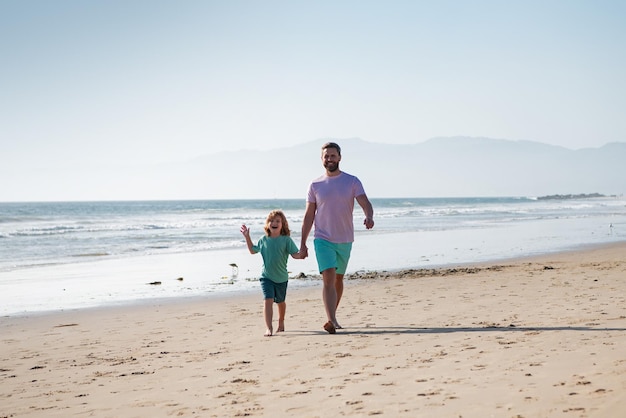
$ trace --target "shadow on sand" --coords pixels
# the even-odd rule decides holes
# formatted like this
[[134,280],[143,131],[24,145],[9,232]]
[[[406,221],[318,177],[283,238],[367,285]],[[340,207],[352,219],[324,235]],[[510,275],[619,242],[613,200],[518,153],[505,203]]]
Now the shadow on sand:
[[[419,327],[370,327],[352,328],[350,327],[339,329],[335,335],[388,335],[411,334],[435,334],[458,333],[477,333],[500,332],[547,332],[554,331],[577,332],[626,332],[626,328],[593,327],[583,326],[565,326],[543,327],[520,327],[512,325],[510,326],[495,326],[473,327],[441,327],[437,328]],[[301,330],[287,331],[288,334],[328,334],[322,329],[318,330]]]

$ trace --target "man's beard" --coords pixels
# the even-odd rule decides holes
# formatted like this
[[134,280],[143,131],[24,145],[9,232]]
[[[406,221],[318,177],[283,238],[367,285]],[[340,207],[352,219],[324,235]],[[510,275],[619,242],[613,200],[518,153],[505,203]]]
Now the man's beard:
[[338,170],[340,164],[331,162],[326,162],[324,165],[324,166],[328,172],[334,172]]

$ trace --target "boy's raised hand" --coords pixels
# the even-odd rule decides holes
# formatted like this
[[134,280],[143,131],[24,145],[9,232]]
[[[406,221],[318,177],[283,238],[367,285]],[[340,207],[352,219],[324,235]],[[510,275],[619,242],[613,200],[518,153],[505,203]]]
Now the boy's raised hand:
[[240,229],[240,231],[244,236],[245,237],[249,237],[250,232],[250,228],[249,228],[244,224],[243,224]]

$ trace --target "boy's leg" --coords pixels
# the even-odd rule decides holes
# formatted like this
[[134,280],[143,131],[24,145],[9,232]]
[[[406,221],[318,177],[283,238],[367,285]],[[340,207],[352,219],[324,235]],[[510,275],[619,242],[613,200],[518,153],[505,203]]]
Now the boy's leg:
[[278,316],[279,314],[278,323],[278,327],[277,332],[283,332],[285,328],[284,329],[284,324],[286,309],[286,301],[285,303],[287,293],[288,281],[284,282],[274,284],[275,292],[274,302],[278,305]]
[[264,301],[264,316],[266,327],[266,331],[264,335],[267,336],[272,336],[273,332],[272,322],[273,318],[273,298],[266,298]]
[[281,303],[277,303],[278,309],[279,318],[278,321],[278,327],[277,332],[284,332],[285,330],[284,324],[286,311],[286,302],[279,302]]

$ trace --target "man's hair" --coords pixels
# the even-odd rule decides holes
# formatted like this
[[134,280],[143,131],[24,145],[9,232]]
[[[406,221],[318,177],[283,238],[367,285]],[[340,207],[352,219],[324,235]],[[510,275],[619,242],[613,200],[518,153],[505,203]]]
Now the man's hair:
[[328,149],[328,148],[332,148],[336,149],[339,155],[341,156],[341,150],[340,146],[336,143],[332,142],[328,142],[323,145],[322,146],[322,151]]

